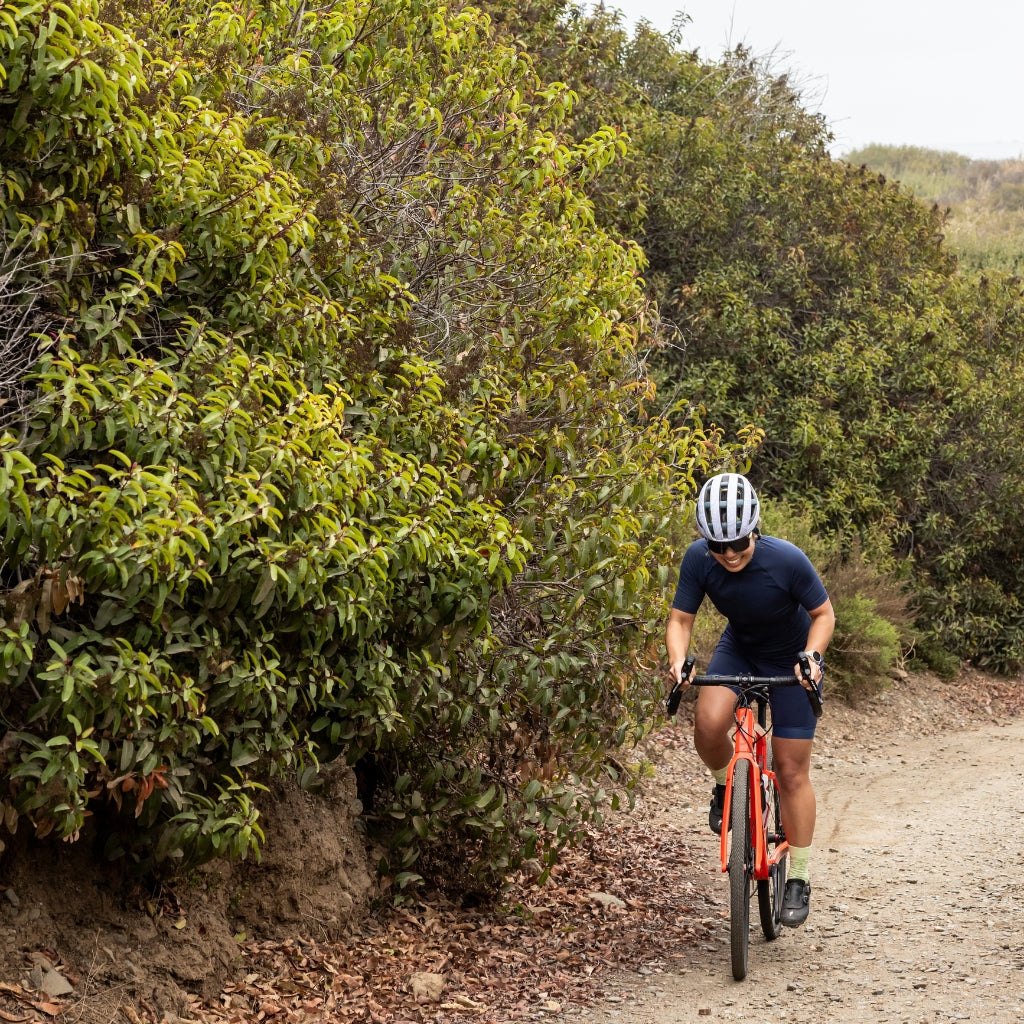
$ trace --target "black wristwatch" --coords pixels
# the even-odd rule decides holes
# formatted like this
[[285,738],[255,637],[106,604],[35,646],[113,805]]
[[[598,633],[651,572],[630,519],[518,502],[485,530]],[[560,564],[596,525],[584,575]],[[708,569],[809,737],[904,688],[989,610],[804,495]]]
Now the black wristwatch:
[[823,663],[823,657],[820,652],[811,650],[806,652],[808,656],[814,659],[820,667]]

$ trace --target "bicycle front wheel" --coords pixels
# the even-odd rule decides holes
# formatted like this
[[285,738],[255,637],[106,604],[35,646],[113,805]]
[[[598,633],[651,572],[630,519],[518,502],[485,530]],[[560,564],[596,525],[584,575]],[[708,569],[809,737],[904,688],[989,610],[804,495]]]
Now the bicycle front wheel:
[[750,770],[746,763],[738,762],[734,770],[731,800],[731,842],[728,866],[730,886],[730,921],[732,969],[735,980],[743,980],[747,972],[749,944],[750,908],[753,885],[753,855],[750,826]]
[[[784,853],[775,864],[771,865],[768,879],[759,879],[757,883],[759,914],[763,933],[766,939],[773,940],[781,933],[781,911],[787,872],[787,858]],[[777,848],[785,839],[782,825],[778,790],[773,776],[764,773],[762,777],[764,796],[764,818],[766,829],[766,849],[770,860]]]

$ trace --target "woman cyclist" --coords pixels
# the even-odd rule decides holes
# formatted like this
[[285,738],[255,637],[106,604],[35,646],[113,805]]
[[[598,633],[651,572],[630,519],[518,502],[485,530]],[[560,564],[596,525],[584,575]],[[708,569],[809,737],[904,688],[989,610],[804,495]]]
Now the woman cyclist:
[[[814,685],[821,687],[824,654],[833,634],[835,617],[827,592],[805,553],[789,542],[759,534],[760,503],[749,481],[740,474],[720,474],[705,482],[697,498],[696,525],[701,536],[684,553],[665,636],[672,681],[681,681],[696,614],[706,595],[728,622],[706,670],[709,675],[779,675],[793,671],[804,686],[798,661],[800,652],[808,652]],[[816,721],[805,694],[793,687],[774,689],[771,694],[773,753],[784,830],[790,845],[790,865],[781,914],[782,923],[795,928],[807,919],[811,887],[808,868],[817,807],[809,772]],[[727,770],[733,749],[729,734],[733,724],[734,694],[726,687],[701,687],[696,701],[694,747],[715,778],[709,818],[710,828],[720,835]]]

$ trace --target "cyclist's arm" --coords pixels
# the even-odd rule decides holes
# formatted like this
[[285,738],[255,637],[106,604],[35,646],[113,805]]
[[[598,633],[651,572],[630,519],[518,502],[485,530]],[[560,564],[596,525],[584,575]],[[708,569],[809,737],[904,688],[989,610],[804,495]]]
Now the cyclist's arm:
[[695,619],[695,615],[673,608],[670,612],[668,623],[666,629],[666,645],[670,671],[674,682],[680,682],[682,669],[686,658]]
[[805,649],[819,651],[823,656],[831,640],[835,626],[835,615],[831,600],[826,600],[823,604],[809,612],[811,623]]
[[[806,651],[816,651],[824,655],[833,634],[835,626],[835,616],[833,607],[830,600],[826,600],[823,604],[809,611],[811,622],[805,647]],[[820,682],[821,676],[821,668],[811,659],[812,663],[811,667],[814,683]],[[799,666],[795,666],[795,673],[802,682]]]

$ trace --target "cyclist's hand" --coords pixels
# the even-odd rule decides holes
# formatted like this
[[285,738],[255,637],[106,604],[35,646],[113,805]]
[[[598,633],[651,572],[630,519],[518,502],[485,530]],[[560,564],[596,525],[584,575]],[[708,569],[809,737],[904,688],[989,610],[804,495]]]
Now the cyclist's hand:
[[691,683],[695,670],[695,659],[689,657],[681,662],[673,662],[670,666],[670,672],[673,678],[674,682],[666,699],[666,708],[669,718],[673,717],[678,709],[681,699],[683,689]]
[[798,663],[794,667],[797,679],[805,689],[815,717],[820,717],[822,713],[822,703],[818,687],[823,679],[823,664],[811,652],[801,651],[798,656]]
[[695,673],[695,663],[692,658],[688,658],[682,661],[675,662],[670,665],[670,673],[675,684],[679,684],[684,686],[689,685]]
[[822,665],[814,658],[809,656],[802,652],[798,661],[794,666],[794,674],[796,678],[805,689],[810,690],[821,682],[823,675]]

